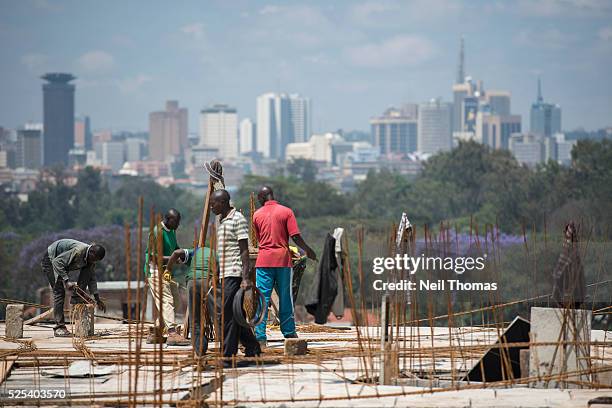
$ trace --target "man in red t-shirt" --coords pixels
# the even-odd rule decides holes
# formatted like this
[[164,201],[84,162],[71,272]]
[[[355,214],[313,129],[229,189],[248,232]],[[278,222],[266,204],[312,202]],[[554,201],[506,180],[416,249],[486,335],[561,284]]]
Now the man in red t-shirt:
[[[289,236],[293,239],[296,245],[305,251],[308,258],[316,260],[316,253],[306,244],[301,236],[293,211],[275,201],[272,189],[268,186],[263,186],[258,193],[258,201],[263,206],[254,213],[253,221],[259,249],[256,265],[256,286],[263,293],[267,305],[269,305],[272,289],[276,286],[279,299],[279,318],[281,330],[285,338],[296,338],[292,293],[292,284],[291,253],[289,249]],[[257,340],[264,346],[266,342],[266,335],[267,313],[263,320],[256,328],[255,332]]]

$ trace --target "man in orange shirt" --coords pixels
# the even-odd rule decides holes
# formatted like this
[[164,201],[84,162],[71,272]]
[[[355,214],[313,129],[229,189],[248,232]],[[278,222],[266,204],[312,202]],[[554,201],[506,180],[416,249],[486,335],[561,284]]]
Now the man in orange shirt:
[[[279,319],[282,332],[285,338],[296,338],[292,291],[292,282],[291,253],[289,247],[289,236],[293,239],[296,245],[305,251],[308,258],[316,260],[316,253],[306,244],[301,236],[293,211],[275,201],[272,189],[268,186],[263,186],[258,193],[258,201],[263,206],[254,213],[253,222],[259,246],[256,268],[256,285],[265,297],[266,305],[269,305],[272,289],[276,286],[279,298]],[[267,313],[263,320],[256,328],[255,332],[257,340],[264,346],[266,342],[266,335]]]

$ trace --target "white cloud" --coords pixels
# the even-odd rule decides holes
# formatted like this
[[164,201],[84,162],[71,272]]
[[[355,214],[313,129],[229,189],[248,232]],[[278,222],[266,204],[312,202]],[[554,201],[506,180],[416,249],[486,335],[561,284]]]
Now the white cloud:
[[371,24],[373,20],[391,11],[397,10],[399,6],[395,3],[389,2],[384,2],[368,1],[354,5],[350,11],[350,15],[352,20],[358,23],[365,24]]
[[201,23],[191,23],[180,28],[181,32],[191,37],[196,40],[200,40],[204,38],[204,25]]
[[132,93],[139,91],[144,85],[152,81],[154,79],[150,75],[144,74],[138,74],[137,76],[120,80],[116,83],[120,91],[125,94]]
[[528,29],[522,30],[513,39],[516,45],[557,50],[563,49],[574,46],[578,38],[575,35],[555,28],[548,28],[546,29],[537,29],[539,30]]
[[599,38],[604,41],[612,41],[612,26],[608,26],[600,29],[598,35],[599,33]]
[[107,52],[99,50],[95,50],[82,54],[77,60],[77,65],[79,69],[89,74],[103,74],[112,70],[115,66],[115,60],[113,56]]
[[569,16],[596,16],[607,12],[612,11],[612,3],[608,0],[520,0],[518,4],[518,10],[524,15],[544,17]]
[[264,15],[269,14],[273,14],[277,13],[282,9],[278,6],[272,5],[266,5],[261,9],[259,10],[259,14]]
[[379,43],[371,43],[349,48],[345,50],[345,55],[352,64],[360,66],[376,68],[416,65],[428,60],[435,54],[435,48],[431,41],[419,36],[403,35],[388,39]]
[[27,69],[31,72],[37,72],[42,70],[46,65],[48,59],[46,55],[37,53],[24,54],[20,59],[21,63],[26,66]]

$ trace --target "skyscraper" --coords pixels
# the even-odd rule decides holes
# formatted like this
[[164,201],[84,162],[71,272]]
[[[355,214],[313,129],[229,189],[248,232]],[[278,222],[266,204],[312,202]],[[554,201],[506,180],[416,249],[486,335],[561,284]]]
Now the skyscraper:
[[490,112],[478,112],[476,124],[476,141],[489,146],[494,149],[508,149],[510,138],[512,134],[521,132],[521,115],[501,115]]
[[82,116],[75,119],[74,130],[74,147],[78,147],[83,148],[86,150],[92,150],[92,136],[90,120],[89,116]]
[[31,128],[20,129],[17,132],[16,167],[21,167],[29,169],[37,169],[41,167],[42,163],[42,157],[41,128]]
[[451,133],[451,125],[452,111],[451,104],[442,102],[440,99],[433,99],[429,102],[425,103],[419,105],[418,126],[418,151],[422,153],[433,154],[443,151],[447,151],[451,149],[452,144]]
[[551,137],[555,134],[561,132],[561,108],[558,104],[545,103],[542,96],[540,79],[538,77],[538,92],[537,101],[532,104],[530,114],[530,133],[547,137]]
[[240,145],[240,154],[247,154],[256,151],[256,126],[251,119],[245,117],[240,123],[239,137]]
[[115,141],[108,142],[104,142],[102,145],[102,164],[110,169],[113,173],[117,173],[122,167],[125,162],[125,146],[123,142]]
[[310,115],[311,107],[311,103],[309,98],[303,97],[298,94],[289,94],[290,116],[292,132],[292,142],[304,142],[308,141],[311,135],[311,126],[310,122],[311,114]]
[[487,90],[485,97],[486,102],[489,106],[490,112],[496,114],[506,116],[511,114],[511,97],[509,92],[505,91],[491,90]]
[[219,149],[219,157],[225,159],[232,159],[238,157],[238,122],[236,109],[222,104],[217,104],[201,111],[200,118],[200,145],[217,148]]
[[374,146],[378,147],[381,155],[395,154],[403,154],[415,152],[417,149],[417,141],[418,137],[416,111],[414,116],[406,112],[391,108],[384,112],[382,116],[371,119],[370,122],[372,135],[374,142]]
[[188,122],[188,112],[186,108],[179,108],[178,101],[166,101],[166,110],[149,113],[149,159],[159,161],[170,161],[175,157],[182,156],[184,150],[187,146]]
[[73,147],[74,141],[74,100],[75,86],[69,82],[77,78],[72,75],[67,73],[48,73],[40,77],[48,83],[43,84],[43,111],[44,123],[43,146],[43,161],[45,166],[57,164],[68,165],[68,152]]
[[283,94],[267,93],[257,97],[257,151],[262,153],[265,158],[284,158],[286,144],[294,142],[307,142],[310,137],[310,100],[297,94]]

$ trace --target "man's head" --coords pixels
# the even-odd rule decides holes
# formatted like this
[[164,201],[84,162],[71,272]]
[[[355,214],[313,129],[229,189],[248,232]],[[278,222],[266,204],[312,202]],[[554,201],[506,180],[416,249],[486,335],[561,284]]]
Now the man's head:
[[210,206],[213,213],[217,215],[222,214],[227,211],[230,207],[230,196],[228,192],[224,189],[220,189],[213,192],[211,196]]
[[167,228],[171,230],[175,230],[179,227],[181,218],[181,215],[179,211],[173,208],[172,208],[168,210],[164,216],[164,224]]
[[87,263],[92,264],[97,262],[101,260],[105,257],[105,248],[99,244],[93,243],[90,247],[88,251],[87,258]]
[[269,186],[264,186],[266,185],[262,186],[258,193],[257,198],[260,204],[263,205],[268,201],[270,200],[274,200],[274,196],[272,188]]
[[573,242],[577,242],[577,236],[578,236],[577,232],[577,228],[574,222],[575,221],[571,221],[565,226],[564,231],[565,240]]

